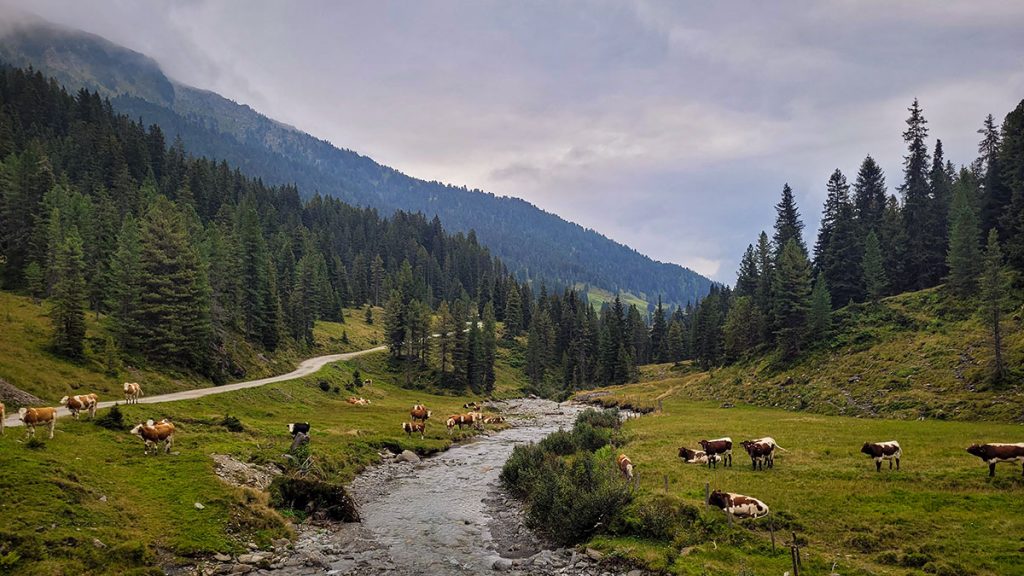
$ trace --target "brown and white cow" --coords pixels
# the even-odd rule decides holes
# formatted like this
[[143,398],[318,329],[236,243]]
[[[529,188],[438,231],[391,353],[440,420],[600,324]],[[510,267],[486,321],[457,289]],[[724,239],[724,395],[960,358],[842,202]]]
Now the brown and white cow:
[[902,456],[902,451],[898,442],[894,440],[893,441],[879,442],[877,443],[865,442],[860,451],[872,458],[876,464],[876,472],[880,472],[881,466],[883,460],[889,460],[889,469],[893,469],[893,461],[895,461],[896,469],[900,470],[900,463]]
[[366,405],[370,404],[370,401],[364,398],[360,397],[349,397],[347,400],[348,403],[354,405]]
[[55,427],[57,410],[56,408],[48,407],[33,408],[29,407],[24,407],[19,410],[19,418],[26,427],[26,436],[30,437],[34,437],[36,426],[49,426],[49,438],[53,440]]
[[5,406],[1,401],[0,404],[0,435],[4,434],[5,423],[4,421],[6,417],[6,413]]
[[164,452],[169,453],[172,445],[175,431],[175,426],[169,419],[164,419],[159,422],[149,420],[144,424],[138,424],[132,429],[130,433],[138,436],[144,440],[144,453],[148,454],[151,446],[157,451],[153,453],[159,453],[159,443],[164,442]]
[[[989,477],[995,476],[995,465],[999,462],[1024,462],[1024,443],[989,443],[981,445],[975,444],[967,448],[967,452],[980,458],[989,465]],[[1022,475],[1024,475],[1024,469],[1022,469]]]
[[98,398],[96,394],[89,394],[70,396],[65,396],[60,400],[60,404],[67,407],[76,420],[78,419],[80,411],[87,411],[91,419],[95,417],[95,413],[98,403]]
[[620,471],[626,479],[632,482],[634,479],[634,466],[629,458],[624,454],[619,454],[617,457],[616,462]]
[[125,382],[123,388],[126,404],[137,404],[140,398],[143,394],[141,387],[138,383],[133,383]]
[[475,411],[479,411],[481,410],[481,406],[478,402],[474,401],[466,403],[465,403],[463,407],[470,410]]
[[717,507],[738,518],[759,518],[769,514],[769,507],[763,502],[755,498],[738,494],[722,492],[717,489],[710,494],[708,503]]
[[462,430],[464,426],[477,426],[477,422],[483,419],[478,417],[475,413],[465,413],[463,414],[456,414],[452,415],[447,419],[453,423],[449,426],[449,430],[456,425]]
[[419,433],[422,440],[424,438],[425,426],[425,422],[411,421],[413,422],[402,422],[402,429],[411,437],[412,433]]
[[772,437],[764,437],[759,439],[749,440],[744,440],[741,444],[751,458],[752,462],[752,468],[756,470],[758,469],[773,468],[774,464],[774,453],[776,448],[782,451],[786,450],[780,447]]
[[459,415],[454,415],[448,417],[445,422],[446,427],[449,435],[453,434],[453,430],[456,425],[456,416]]
[[425,423],[432,415],[432,412],[425,407],[425,405],[419,404],[415,404],[410,413],[411,419],[414,421],[421,421]]
[[678,451],[679,457],[683,459],[685,463],[696,464],[708,464],[710,458],[716,461],[721,458],[716,454],[709,457],[703,450],[693,450],[682,446]]
[[373,382],[372,379],[367,379],[363,380],[363,386],[371,386]]
[[[723,463],[723,465],[732,466],[732,448],[733,444],[731,438],[727,437],[711,440],[700,440],[699,443],[708,457],[708,463],[709,467],[717,467],[717,463],[720,459]],[[711,456],[719,456],[712,460]]]
[[484,424],[499,424],[505,422],[504,417],[495,415],[491,415],[489,416],[485,416],[483,419]]

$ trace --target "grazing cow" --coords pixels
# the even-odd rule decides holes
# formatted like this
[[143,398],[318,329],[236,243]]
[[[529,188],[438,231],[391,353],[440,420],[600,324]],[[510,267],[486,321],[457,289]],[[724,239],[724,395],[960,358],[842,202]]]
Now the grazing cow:
[[883,460],[889,460],[889,469],[891,470],[893,466],[893,460],[895,460],[896,470],[900,470],[900,461],[902,457],[902,451],[898,441],[887,441],[876,443],[865,442],[862,447],[861,452],[872,458],[876,464],[876,472],[880,472],[881,466]]
[[125,382],[123,387],[126,404],[137,404],[141,396],[143,395],[141,387],[138,383],[131,383]]
[[634,467],[630,459],[624,454],[619,454],[616,460],[618,467],[625,478],[631,482],[634,480]]
[[172,445],[175,428],[174,424],[168,419],[164,419],[156,423],[152,420],[148,420],[145,424],[139,424],[132,429],[130,433],[138,436],[144,440],[144,453],[148,455],[151,446],[159,453],[159,443],[164,442],[164,452],[169,453]]
[[758,499],[738,494],[722,492],[717,489],[710,494],[708,503],[717,507],[738,518],[759,518],[768,514],[769,510],[768,506]]
[[432,415],[432,412],[425,407],[425,405],[419,404],[415,404],[410,413],[411,419],[414,421],[421,421],[425,423]]
[[0,435],[4,434],[5,423],[4,421],[6,417],[5,405],[0,401]]
[[348,403],[354,405],[366,405],[370,404],[370,401],[364,398],[360,397],[349,397],[347,400]]
[[309,435],[310,429],[310,424],[307,422],[303,422],[299,423],[290,423],[287,425],[289,433],[291,433],[294,437],[301,433],[304,434]]
[[19,410],[19,418],[26,427],[26,436],[30,437],[34,437],[36,425],[49,425],[49,438],[53,440],[57,412],[56,408],[49,407],[33,408],[24,407]]
[[402,422],[402,429],[411,437],[411,433],[418,432],[422,440],[424,438],[425,426],[425,422],[419,422],[414,421],[410,422]]
[[[717,467],[717,461],[721,460],[723,464],[731,467],[732,463],[732,439],[727,437],[711,440],[700,440],[699,443],[708,457],[708,463],[709,467]],[[713,456],[718,456],[718,458],[710,458]]]
[[79,411],[88,411],[90,418],[94,418],[98,402],[98,398],[96,394],[90,394],[70,396],[65,396],[60,400],[60,404],[67,407],[75,419],[79,419]]
[[[975,444],[967,448],[967,452],[980,458],[989,465],[989,477],[995,476],[995,465],[999,462],[1024,462],[1024,443],[990,443],[981,445]],[[1022,469],[1022,475],[1024,475],[1024,469]]]
[[445,422],[447,430],[449,435],[451,435],[456,424],[456,420],[455,416],[450,416]]
[[363,386],[371,386],[373,381],[371,380],[373,379],[366,379],[364,380],[363,381]]
[[679,457],[683,459],[685,463],[698,464],[708,464],[710,459],[719,460],[720,456],[716,454],[711,455],[710,457],[703,451],[690,449],[682,446],[679,450]]

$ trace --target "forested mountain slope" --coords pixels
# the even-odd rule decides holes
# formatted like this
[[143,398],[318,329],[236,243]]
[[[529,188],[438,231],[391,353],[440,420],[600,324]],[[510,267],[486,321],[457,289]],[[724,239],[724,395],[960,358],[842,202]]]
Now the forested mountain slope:
[[84,86],[112,99],[115,109],[147,124],[158,123],[171,141],[179,135],[193,154],[223,160],[271,185],[295,184],[305,195],[316,191],[356,205],[376,208],[386,214],[399,210],[439,216],[446,229],[453,231],[475,230],[479,239],[522,280],[544,280],[553,286],[586,283],[611,291],[627,291],[653,302],[660,294],[666,302],[683,305],[707,294],[711,281],[686,268],[654,261],[630,248],[520,200],[410,177],[350,150],[338,148],[213,93],[178,84],[167,78],[152,60],[96,36],[40,24],[15,29],[0,40],[0,58],[18,66],[34,66],[73,89]]

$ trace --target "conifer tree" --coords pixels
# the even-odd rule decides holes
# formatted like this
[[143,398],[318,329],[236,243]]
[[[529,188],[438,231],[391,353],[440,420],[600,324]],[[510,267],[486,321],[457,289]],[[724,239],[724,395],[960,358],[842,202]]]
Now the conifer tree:
[[999,160],[1002,183],[1007,189],[1010,200],[1008,205],[1002,210],[999,220],[1001,238],[1005,238],[1006,258],[1010,267],[1018,273],[1024,273],[1024,99],[1006,116],[1003,126],[1003,140],[1000,147]]
[[54,349],[60,354],[73,358],[81,358],[84,353],[84,343],[86,328],[84,312],[87,300],[87,289],[85,279],[85,265],[81,239],[73,227],[66,235],[57,253],[57,259],[54,266],[56,281],[53,294],[53,309],[51,314],[54,330],[53,341]]
[[757,292],[759,276],[757,256],[753,246],[749,244],[740,262],[737,278],[735,290],[737,296],[754,296]]
[[664,310],[660,295],[658,303],[653,315],[652,326],[650,336],[652,355],[655,361],[660,363],[668,361],[668,349],[667,328]]
[[738,296],[733,301],[726,316],[723,330],[725,353],[726,360],[731,362],[754,350],[760,343],[761,337],[764,331],[764,318],[751,296]]
[[958,185],[954,193],[948,220],[949,248],[947,254],[948,273],[947,282],[948,287],[955,295],[965,298],[974,295],[981,263],[981,253],[979,243],[980,234],[977,216],[965,188]]
[[772,255],[770,242],[766,233],[762,231],[759,235],[757,247],[757,264],[758,278],[757,289],[753,299],[765,319],[766,329],[772,312],[771,293],[774,280],[774,260]]
[[883,260],[885,275],[888,280],[887,294],[898,293],[903,290],[909,281],[905,276],[905,266],[907,246],[906,232],[903,226],[902,210],[895,195],[890,195],[887,201],[881,228],[877,231]]
[[783,189],[780,201],[775,208],[777,213],[773,243],[775,251],[773,260],[776,262],[780,259],[781,253],[790,240],[794,241],[798,249],[802,251],[806,259],[807,249],[802,236],[804,225],[800,217],[792,190],[787,182]]
[[42,269],[34,259],[26,267],[24,271],[24,277],[26,285],[34,303],[38,304],[41,298],[45,296],[46,288],[46,281],[44,273]]
[[886,188],[884,174],[881,168],[869,154],[864,160],[859,168],[857,178],[853,186],[854,194],[853,200],[860,238],[864,238],[872,230],[877,230],[881,227],[886,205]]
[[872,229],[868,234],[865,240],[865,246],[863,258],[861,262],[862,275],[864,279],[865,294],[869,301],[876,302],[885,294],[887,281],[878,237]]
[[1012,194],[1004,180],[1001,158],[1002,142],[1000,131],[991,113],[985,119],[982,128],[977,131],[982,137],[978,147],[982,186],[982,195],[980,207],[980,224],[981,230],[989,230],[995,228],[1001,235],[1003,231],[1001,220],[1006,207],[1010,204]]
[[390,353],[393,358],[400,358],[403,353],[403,345],[405,341],[406,324],[405,313],[402,295],[398,290],[392,290],[384,308],[384,337]]
[[999,243],[997,230],[992,229],[989,233],[984,259],[981,282],[982,311],[984,316],[984,320],[992,334],[993,356],[993,381],[1000,382],[1006,378],[1006,371],[1003,359],[1003,351],[1001,321],[1006,289],[1002,272],[1003,258]]
[[819,273],[829,268],[832,264],[831,254],[829,250],[831,238],[842,208],[849,204],[849,187],[846,179],[840,170],[836,169],[830,177],[826,187],[827,191],[822,214],[818,237],[814,247],[814,270]]
[[812,343],[818,341],[827,336],[831,329],[832,300],[827,285],[827,280],[823,275],[819,274],[816,280],[812,291],[808,321],[808,341]]
[[810,306],[811,283],[810,266],[804,252],[794,238],[790,239],[783,250],[775,272],[774,295],[775,338],[783,359],[791,359],[800,353],[807,328],[807,317]]
[[496,325],[496,321],[493,304],[490,301],[485,304],[483,315],[483,324],[481,336],[482,350],[483,391],[489,395],[493,393],[496,380],[495,368],[497,344]]
[[903,198],[903,226],[907,243],[904,261],[904,271],[906,282],[903,288],[917,290],[932,286],[936,277],[935,263],[932,255],[938,242],[934,228],[933,209],[928,176],[930,159],[925,141],[928,134],[925,120],[916,98],[909,110],[910,116],[906,121],[908,128],[903,134],[908,151],[904,159],[904,181],[900,188]]
[[505,321],[504,334],[505,339],[512,340],[521,333],[523,324],[523,314],[521,296],[516,282],[510,282],[506,297]]
[[832,308],[839,308],[853,301],[861,301],[863,293],[863,281],[861,263],[863,256],[852,205],[847,201],[839,206],[827,249],[827,266],[823,271],[825,283],[830,289]]
[[438,350],[441,374],[443,379],[447,373],[448,361],[451,354],[451,342],[454,337],[454,333],[457,329],[449,306],[447,301],[442,301],[437,312],[437,316]]
[[138,226],[134,217],[130,213],[125,216],[117,240],[117,247],[112,257],[110,266],[112,278],[112,288],[108,305],[111,312],[112,326],[116,341],[121,348],[127,350],[137,350],[139,344],[136,339],[139,333],[134,314],[142,299],[141,272],[141,246]]

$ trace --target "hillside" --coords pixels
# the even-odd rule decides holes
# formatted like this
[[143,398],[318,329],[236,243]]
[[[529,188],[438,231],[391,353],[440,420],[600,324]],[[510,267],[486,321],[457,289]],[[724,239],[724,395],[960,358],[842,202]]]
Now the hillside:
[[[883,299],[878,305],[854,304],[836,311],[833,334],[792,363],[782,363],[775,352],[761,353],[738,361],[732,365],[702,372],[690,362],[642,366],[642,382],[667,382],[682,394],[697,399],[715,398],[720,403],[742,403],[788,410],[871,418],[1014,421],[1024,423],[1024,410],[1019,402],[1024,392],[1019,376],[996,388],[989,381],[992,352],[989,335],[985,330],[971,301],[958,301],[940,287]],[[1018,294],[1004,327],[1004,361],[1015,371],[1024,365],[1024,303]]]
[[667,303],[694,302],[709,291],[710,281],[688,269],[652,260],[632,249],[517,199],[414,178],[346,149],[340,149],[211,92],[184,86],[166,77],[151,59],[92,35],[40,23],[15,29],[0,40],[0,59],[19,66],[31,65],[74,89],[83,86],[108,96],[118,111],[160,126],[171,140],[180,136],[191,153],[223,160],[270,184],[296,184],[305,195],[318,191],[356,205],[375,208],[387,214],[401,210],[439,216],[444,227],[453,232],[474,230],[478,238],[521,279],[544,280],[553,286],[585,282],[609,291],[627,291],[649,301],[661,294]]

